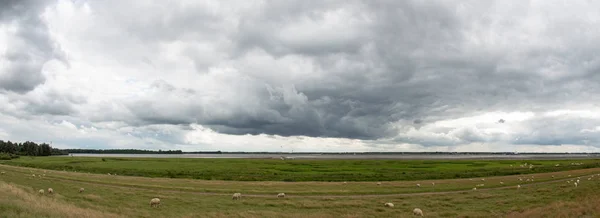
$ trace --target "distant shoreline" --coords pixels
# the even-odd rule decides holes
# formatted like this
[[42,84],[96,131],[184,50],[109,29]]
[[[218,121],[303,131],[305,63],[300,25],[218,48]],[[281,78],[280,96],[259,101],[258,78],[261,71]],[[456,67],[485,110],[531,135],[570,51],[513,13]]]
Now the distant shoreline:
[[320,159],[324,160],[331,159],[354,159],[407,160],[417,160],[421,159],[426,160],[438,159],[447,160],[464,160],[473,159],[484,160],[539,159],[591,159],[600,158],[600,154],[597,153],[593,154],[580,153],[576,154],[570,153],[526,153],[515,154],[495,153],[410,153],[406,152],[400,153],[317,153],[252,153],[224,152],[219,154],[211,153],[194,153],[172,154],[123,154],[81,153],[68,154],[69,156],[80,157],[133,157],[156,158],[230,158],[253,159],[283,159],[287,160],[294,159]]

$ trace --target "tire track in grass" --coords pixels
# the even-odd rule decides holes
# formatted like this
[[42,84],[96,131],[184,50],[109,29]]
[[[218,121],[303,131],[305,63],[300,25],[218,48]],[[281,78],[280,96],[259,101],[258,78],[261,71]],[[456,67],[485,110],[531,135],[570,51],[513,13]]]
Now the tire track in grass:
[[[233,193],[207,192],[192,190],[186,190],[167,188],[160,186],[149,186],[118,183],[103,182],[66,178],[49,175],[42,178],[56,181],[69,182],[94,185],[106,187],[136,189],[136,190],[159,191],[170,193],[185,193],[201,195],[224,196],[229,196]],[[417,196],[440,195],[463,193],[473,192],[470,188],[467,189],[444,191],[401,193],[377,194],[372,194],[328,195],[329,194],[313,195],[309,194],[305,195],[290,195],[286,193],[286,198],[366,198],[389,197],[404,197]],[[583,171],[594,171],[594,173],[582,174],[576,176],[565,178],[554,179],[543,181],[520,184],[523,187],[535,186],[539,185],[562,182],[574,179],[577,177],[589,177],[598,173],[599,168],[584,169]],[[508,185],[489,188],[481,188],[476,191],[479,192],[516,188],[516,185]],[[275,198],[277,194],[242,194],[243,197]],[[11,169],[10,171],[21,174],[26,177],[28,176],[27,172],[20,171]],[[25,167],[9,166],[11,167],[24,170],[28,168]],[[562,171],[561,173],[580,171],[583,170],[575,170],[573,171]],[[527,176],[534,176],[539,174],[529,174]],[[60,171],[46,170],[52,172],[58,172]],[[544,175],[548,173],[540,173]],[[493,177],[486,177],[492,179]]]

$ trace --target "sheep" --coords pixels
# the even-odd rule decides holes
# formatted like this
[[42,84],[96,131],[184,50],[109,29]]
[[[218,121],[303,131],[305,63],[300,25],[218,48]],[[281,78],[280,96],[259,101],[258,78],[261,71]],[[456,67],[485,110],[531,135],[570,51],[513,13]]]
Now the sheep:
[[379,185],[383,184],[380,182],[375,183],[378,185]]
[[5,172],[3,171],[1,172],[0,173],[1,174],[5,174]]
[[505,183],[501,181],[500,184],[503,185]]
[[580,183],[580,180],[578,179],[577,178],[576,183]]
[[45,190],[41,189],[37,192],[42,195],[44,194],[44,191]]
[[160,199],[158,198],[153,198],[152,200],[151,198],[150,205],[152,207],[159,207],[160,205]]
[[435,182],[432,182],[432,186],[435,186]]
[[421,187],[421,185],[420,184],[416,184],[417,187]]
[[80,188],[79,190],[79,194],[80,193],[84,192],[84,188]]
[[579,186],[578,185],[578,183],[574,183],[575,187]]
[[391,207],[389,208],[394,207],[394,204],[389,202],[388,202],[383,205],[386,207]]
[[48,188],[48,192],[49,194],[53,194],[54,192],[52,188]]
[[475,187],[471,190],[476,191],[478,189]]
[[485,181],[485,178],[482,178],[481,181]]
[[285,193],[280,193],[276,196],[279,198],[284,198],[285,197]]
[[242,195],[241,197],[241,193],[234,193],[232,197],[233,200],[237,200],[241,199]]
[[423,216],[423,211],[421,209],[417,208],[413,209],[413,215],[419,216]]
[[517,185],[517,189],[520,189],[522,187],[519,185]]
[[554,174],[553,176],[552,174],[552,178],[555,178]]

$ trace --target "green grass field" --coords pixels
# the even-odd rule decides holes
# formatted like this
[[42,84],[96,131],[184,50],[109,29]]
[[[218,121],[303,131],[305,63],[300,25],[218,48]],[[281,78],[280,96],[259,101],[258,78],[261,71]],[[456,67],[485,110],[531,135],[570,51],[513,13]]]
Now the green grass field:
[[[327,182],[233,181],[162,178],[155,178],[58,171],[5,165],[0,165],[0,200],[0,217],[413,217],[411,211],[416,207],[423,209],[426,217],[600,217],[600,210],[597,206],[600,202],[600,168],[581,169],[555,172],[467,179],[396,181],[383,182],[379,185],[375,182]],[[161,199],[161,208],[151,208],[148,201],[156,196]],[[38,195],[37,190],[50,188],[55,189],[55,194]],[[244,194],[242,200],[234,201],[230,195],[236,192]],[[382,205],[386,202],[392,202],[396,206],[388,209]],[[278,192],[286,192],[286,198],[276,198]],[[84,193],[77,193],[80,187],[86,188]],[[573,184],[577,179],[581,180],[577,188]]]
[[[398,181],[465,178],[527,174],[591,168],[600,167],[600,160],[596,159],[578,160],[470,160],[299,160],[259,159],[208,159],[164,158],[108,158],[86,157],[22,157],[14,160],[0,161],[0,164],[48,169],[106,174],[108,173],[122,175],[152,177],[183,178],[210,180],[245,181],[392,181]],[[535,165],[533,168],[519,166],[526,163]],[[584,163],[581,165],[571,165],[571,163]]]

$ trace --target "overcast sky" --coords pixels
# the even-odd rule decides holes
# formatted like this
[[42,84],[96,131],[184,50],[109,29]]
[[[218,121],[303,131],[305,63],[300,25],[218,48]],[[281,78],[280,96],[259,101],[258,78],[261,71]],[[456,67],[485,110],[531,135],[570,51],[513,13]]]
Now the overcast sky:
[[91,1],[81,0],[2,0],[0,4],[0,140],[51,142],[55,148],[117,148],[246,151],[513,151],[600,152],[600,41],[599,1],[507,0],[424,1],[368,0],[252,0],[228,1],[172,0]]

